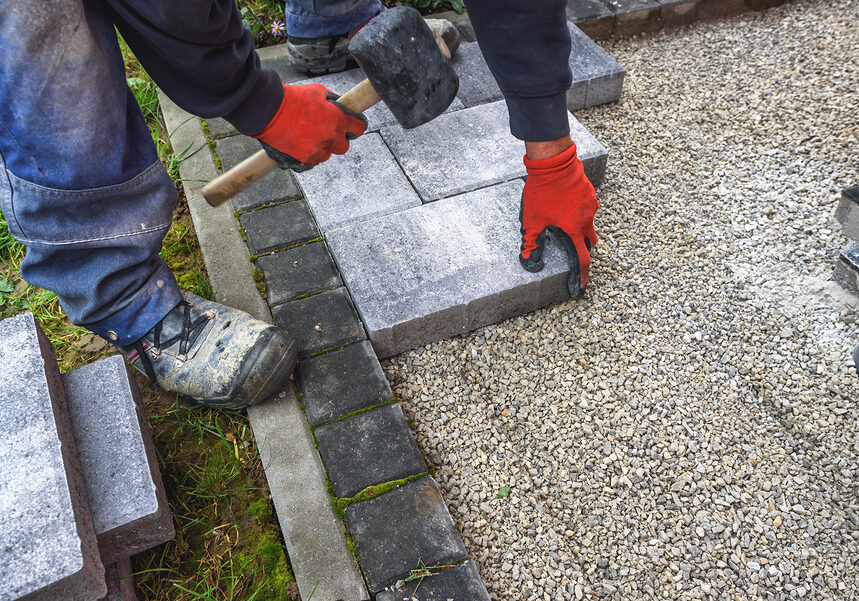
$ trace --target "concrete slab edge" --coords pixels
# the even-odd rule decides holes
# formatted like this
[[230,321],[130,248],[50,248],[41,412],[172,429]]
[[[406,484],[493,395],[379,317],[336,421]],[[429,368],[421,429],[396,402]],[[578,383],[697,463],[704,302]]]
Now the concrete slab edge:
[[[327,491],[327,481],[319,454],[312,444],[298,446],[310,433],[306,418],[300,409],[291,386],[285,397],[252,408],[247,412],[262,455],[274,456],[270,424],[276,423],[281,437],[295,442],[297,454],[291,456],[288,463],[263,459],[264,470],[272,492],[272,498],[284,535],[294,574],[303,598],[313,598],[319,601],[365,601],[369,598],[359,568],[346,543],[343,523],[335,516]],[[202,196],[202,186],[218,174],[199,119],[183,110],[159,90],[159,100],[174,152],[188,154],[179,167],[184,190],[212,287],[219,302],[245,311],[259,319],[273,324],[271,311],[257,289],[253,278],[254,268],[246,245],[242,238],[232,203],[228,202],[218,207],[211,207]],[[297,501],[304,489],[325,491],[325,506],[315,508],[299,507]],[[325,550],[334,563],[294,562],[296,556],[320,557],[319,545],[324,535],[331,547]],[[302,486],[279,488],[276,484],[290,480],[290,473],[297,469],[312,476]],[[329,589],[327,595],[318,589],[318,583],[330,577],[337,584]],[[293,536],[299,528],[314,536]],[[301,511],[301,521],[291,517]],[[321,566],[327,570],[325,574],[320,573]]]

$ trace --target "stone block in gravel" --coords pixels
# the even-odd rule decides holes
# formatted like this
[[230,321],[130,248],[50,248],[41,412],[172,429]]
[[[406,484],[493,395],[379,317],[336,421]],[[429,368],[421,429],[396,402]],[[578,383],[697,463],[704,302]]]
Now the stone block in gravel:
[[308,421],[313,426],[334,420],[350,413],[392,401],[393,397],[390,387],[370,343],[366,341],[299,362],[296,371],[296,378]]
[[368,501],[351,505],[346,510],[347,525],[357,548],[359,557],[370,591],[376,593],[405,577],[422,563],[427,566],[450,564],[466,558],[466,550],[433,477],[428,476]]
[[260,256],[257,260],[257,264],[265,279],[268,303],[273,306],[294,299],[299,296],[313,294],[323,290],[330,290],[342,286],[337,268],[332,259],[325,243],[321,241],[307,244],[269,255]]
[[608,5],[615,11],[616,19],[614,33],[622,37],[639,33],[656,31],[660,26],[659,20],[660,6],[658,0],[609,0]]
[[[522,142],[509,133],[507,110],[503,100],[440,116],[431,123],[411,130],[405,130],[399,126],[382,129],[382,135],[425,203],[479,188],[525,176]],[[596,187],[604,175],[608,151],[570,114],[571,136],[576,143],[587,175]]]
[[278,326],[284,329],[295,339],[299,349],[299,356],[303,357],[361,340],[366,336],[345,287],[339,288],[298,300],[279,305],[272,310],[273,316]]
[[660,14],[660,18],[665,25],[676,26],[688,24],[697,20],[697,6],[700,0],[658,0],[661,7]]
[[348,154],[336,156],[308,171],[296,175],[320,229],[325,232],[421,204],[420,199],[393,156],[378,133],[369,133],[353,141]]
[[425,473],[427,466],[398,403],[374,409],[318,428],[314,431],[320,452],[336,495],[341,498],[351,497],[368,487]]
[[569,111],[617,101],[621,96],[626,71],[623,67],[576,26],[570,23],[571,42],[572,46],[571,51],[570,66],[573,76],[573,83],[567,94],[567,104]]
[[534,274],[522,269],[517,259],[520,241],[518,214],[523,181],[517,180],[446,199],[334,232],[328,240],[333,252],[339,259],[341,274],[351,291],[377,354],[385,357],[525,313],[569,297],[566,285],[567,257],[550,239],[547,245],[544,271]]
[[[365,79],[365,74],[361,69],[356,68],[336,73],[328,74],[297,82],[298,85],[319,83],[339,95],[343,95],[356,85]],[[384,102],[380,102],[363,113],[368,120],[367,132],[377,131],[383,127],[397,123],[396,119]],[[459,110],[464,107],[458,99],[454,100],[446,110],[447,112]]]
[[841,200],[837,208],[835,216],[841,225],[844,235],[856,242],[859,242],[859,186],[843,189]]
[[133,572],[130,557],[120,558],[114,563],[105,566],[105,576],[107,588],[107,595],[100,601],[137,601],[137,596],[133,578]]
[[103,565],[100,558],[83,474],[78,457],[61,376],[58,369],[53,348],[29,312],[0,321],[0,454],[3,464],[0,474],[0,549],[0,600],[10,601],[24,597],[36,600],[90,601],[106,595]]
[[614,13],[602,0],[567,0],[567,16],[569,20],[583,30],[591,39],[605,39],[611,36],[614,21]]
[[452,599],[458,601],[489,601],[490,597],[480,577],[476,565],[471,559],[452,568],[446,568],[436,572],[434,576],[408,582],[402,582],[400,586],[395,585],[377,594],[376,601],[408,601],[419,597],[421,601],[448,601]]
[[111,563],[171,540],[175,534],[172,516],[167,502],[155,451],[136,382],[128,371],[122,356],[116,355],[92,363],[64,374],[63,379],[78,452],[84,475],[94,525],[103,562]]
[[239,221],[245,232],[247,244],[251,253],[256,254],[284,249],[320,237],[320,233],[315,223],[305,200],[300,199],[252,211],[241,215]]
[[858,296],[859,296],[859,245],[857,245],[842,251],[837,262],[834,274],[836,281],[847,290]]
[[[301,194],[292,172],[288,170],[276,169],[240,192],[232,198],[235,209],[239,211],[247,211],[261,206],[298,198]],[[220,160],[223,172],[230,169],[246,158],[261,149],[260,143],[252,138],[240,135],[216,141],[216,151]]]

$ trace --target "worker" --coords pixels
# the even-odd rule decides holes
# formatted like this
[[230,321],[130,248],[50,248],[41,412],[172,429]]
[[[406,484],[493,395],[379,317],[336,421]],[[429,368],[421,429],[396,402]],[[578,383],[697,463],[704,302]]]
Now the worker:
[[[26,282],[55,292],[68,318],[116,345],[128,362],[164,390],[180,393],[211,407],[242,408],[281,390],[293,369],[297,347],[285,332],[233,308],[181,291],[159,252],[177,201],[176,190],[160,162],[147,127],[126,81],[115,26],[158,86],[183,109],[205,118],[224,117],[242,134],[255,137],[276,161],[284,154],[314,165],[347,151],[351,140],[365,132],[366,119],[345,109],[323,85],[284,86],[275,71],[262,67],[233,0],[170,1],[166,0],[0,0],[0,206],[12,235],[28,248],[20,269]],[[540,270],[546,228],[554,227],[570,255],[576,283],[570,293],[580,295],[587,281],[597,201],[569,135],[565,96],[571,77],[567,64],[570,44],[562,0],[471,0],[467,5],[480,45],[508,103],[511,133],[525,142],[528,179],[522,199],[522,246],[519,259],[526,270]],[[318,0],[287,1],[287,27],[292,27],[292,54],[306,41],[351,31],[379,11],[379,0],[339,0],[319,15],[333,30],[311,28],[312,19],[298,9],[326,4]]]

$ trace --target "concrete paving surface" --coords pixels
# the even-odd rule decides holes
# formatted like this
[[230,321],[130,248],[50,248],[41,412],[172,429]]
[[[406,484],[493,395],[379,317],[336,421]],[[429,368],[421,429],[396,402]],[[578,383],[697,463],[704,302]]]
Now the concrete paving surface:
[[849,355],[859,340],[858,302],[830,280],[835,259],[848,242],[834,218],[841,190],[859,183],[859,35],[859,4],[854,0],[796,1],[777,8],[604,46],[629,72],[620,103],[577,112],[576,116],[612,153],[596,223],[599,236],[587,296],[386,359],[383,366],[429,460],[436,466],[436,480],[493,599],[855,599],[859,594],[859,427],[859,380]]

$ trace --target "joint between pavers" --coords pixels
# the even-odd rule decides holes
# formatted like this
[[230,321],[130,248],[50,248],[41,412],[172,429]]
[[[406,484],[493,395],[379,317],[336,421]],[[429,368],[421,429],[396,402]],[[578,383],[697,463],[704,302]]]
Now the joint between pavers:
[[[312,239],[297,243],[270,251],[262,252],[264,253],[253,254],[249,256],[250,260],[255,261],[260,257],[273,255],[282,252],[318,242],[324,242],[325,238],[320,236]],[[277,304],[283,304],[282,302]]]
[[361,503],[375,499],[414,481],[430,475],[428,471],[418,474],[409,476],[405,478],[390,481],[367,487],[351,497],[341,498],[333,494],[333,484],[331,489],[335,512],[345,520],[345,510],[350,506],[357,503]]
[[301,195],[295,197],[281,200],[273,201],[248,209],[242,210],[236,209],[234,212],[238,220],[238,217],[262,209],[274,207],[304,199],[305,197]]
[[217,153],[215,141],[212,136],[207,121],[201,117],[199,120],[206,140],[206,142],[212,155],[215,166],[218,171],[222,171],[223,169],[221,160]]
[[321,427],[336,423],[355,416],[383,407],[398,403],[398,402],[396,399],[388,401],[354,411],[343,415],[335,419],[312,426],[310,431],[315,432],[315,429]]

